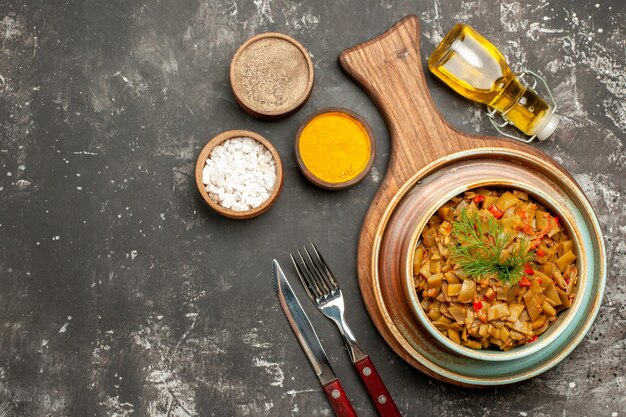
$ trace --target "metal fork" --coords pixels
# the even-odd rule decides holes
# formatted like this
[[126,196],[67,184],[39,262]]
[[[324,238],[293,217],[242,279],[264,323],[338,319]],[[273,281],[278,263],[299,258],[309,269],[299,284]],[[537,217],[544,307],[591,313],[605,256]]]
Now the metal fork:
[[346,344],[350,357],[378,412],[381,417],[396,417],[401,416],[393,400],[369,357],[358,343],[353,333],[345,320],[345,311],[343,295],[336,279],[322,256],[315,245],[311,243],[313,255],[304,246],[304,256],[300,250],[297,251],[299,261],[290,253],[291,259],[308,296],[314,304],[322,313],[336,324]]

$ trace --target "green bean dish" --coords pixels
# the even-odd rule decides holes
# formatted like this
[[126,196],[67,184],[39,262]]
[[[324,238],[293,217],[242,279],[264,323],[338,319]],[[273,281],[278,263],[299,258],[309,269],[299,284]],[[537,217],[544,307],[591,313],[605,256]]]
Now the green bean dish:
[[523,191],[479,188],[455,197],[441,207],[429,220],[415,249],[413,260],[414,285],[424,311],[435,327],[455,343],[474,349],[496,348],[506,351],[514,347],[535,341],[556,320],[559,313],[572,305],[578,276],[576,247],[558,218]]

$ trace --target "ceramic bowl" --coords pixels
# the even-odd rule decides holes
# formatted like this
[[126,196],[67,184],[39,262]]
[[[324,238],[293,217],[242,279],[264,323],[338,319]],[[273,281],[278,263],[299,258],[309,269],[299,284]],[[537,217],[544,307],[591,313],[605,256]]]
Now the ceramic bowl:
[[[368,123],[358,114],[348,109],[336,107],[329,107],[317,111],[306,119],[300,126],[296,135],[295,150],[296,161],[301,172],[309,181],[319,187],[330,190],[343,190],[352,187],[364,179],[371,169],[375,158],[376,146],[374,135]],[[302,132],[307,125],[316,118],[327,113],[341,113],[359,123],[367,133],[370,149],[369,157],[364,168],[353,178],[349,180],[335,183],[326,181],[318,177],[308,169],[303,160],[300,150],[300,140]]]
[[[537,376],[558,364],[583,340],[599,311],[606,282],[606,255],[599,224],[589,203],[580,189],[569,176],[551,171],[537,158],[512,150],[490,148],[459,152],[426,166],[405,183],[385,209],[383,220],[376,232],[372,255],[372,275],[366,283],[372,288],[372,296],[364,299],[377,328],[396,353],[414,367],[432,377],[461,386],[480,387],[507,385]],[[476,359],[446,347],[427,327],[428,323],[417,318],[419,305],[412,283],[412,258],[419,233],[432,213],[453,196],[478,187],[517,188],[529,192],[535,200],[546,205],[552,212],[557,213],[577,244],[579,272],[580,276],[575,304],[561,316],[562,332],[557,338],[547,333],[529,345],[537,352],[517,357],[514,350],[503,353],[509,355],[510,360]]]
[[[195,170],[195,176],[197,188],[205,202],[214,210],[223,216],[235,219],[249,219],[260,215],[269,210],[276,200],[282,190],[283,178],[283,169],[280,157],[273,145],[266,139],[257,133],[245,130],[230,130],[221,133],[210,140],[202,149],[198,157]],[[259,206],[249,210],[243,211],[237,211],[226,208],[222,206],[207,194],[202,178],[202,173],[208,157],[216,146],[228,140],[237,137],[245,137],[253,139],[266,147],[272,155],[276,164],[276,181],[272,192],[268,198]]]
[[[469,177],[456,173],[439,182],[425,193],[427,201],[420,204],[421,209],[415,211],[415,216],[403,248],[402,273],[404,295],[414,315],[435,340],[446,348],[461,356],[484,361],[509,361],[518,360],[534,354],[548,346],[565,333],[573,331],[577,324],[575,320],[582,305],[587,302],[591,295],[591,281],[588,277],[593,260],[590,256],[590,252],[585,250],[584,238],[576,222],[576,213],[571,209],[571,205],[558,190],[547,187],[545,181],[540,182],[531,176],[514,178],[500,178],[495,172],[472,170]],[[562,311],[546,332],[538,337],[537,341],[516,347],[506,352],[492,349],[476,350],[454,343],[434,326],[421,307],[420,299],[414,288],[412,267],[414,250],[429,219],[441,206],[453,197],[466,191],[480,187],[495,188],[516,189],[527,192],[532,199],[544,205],[552,213],[557,215],[575,243],[576,252],[578,256],[577,264],[580,274],[573,303],[569,309]]]
[[[307,102],[310,97],[314,83],[314,67],[309,52],[296,40],[288,35],[272,32],[268,32],[251,37],[239,47],[232,59],[229,72],[232,93],[238,104],[251,115],[260,119],[273,120],[294,114]],[[290,91],[296,95],[286,98],[284,103],[279,106],[272,104],[274,99],[284,93],[283,89],[287,86],[290,80],[301,80],[305,83],[300,89]],[[294,61],[286,61],[275,54],[276,49],[283,49],[291,47],[291,53],[295,52],[297,57]],[[259,62],[246,62],[245,56],[253,51],[262,52],[263,59]],[[244,69],[252,66],[259,73],[254,75],[260,79],[248,79],[244,74]],[[250,96],[246,86],[251,86],[264,97]]]

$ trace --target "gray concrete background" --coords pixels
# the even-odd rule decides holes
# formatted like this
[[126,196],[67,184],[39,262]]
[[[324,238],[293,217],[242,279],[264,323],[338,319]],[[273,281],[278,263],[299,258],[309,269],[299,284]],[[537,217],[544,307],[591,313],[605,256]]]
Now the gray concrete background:
[[[347,300],[348,316],[359,339],[373,358],[404,416],[625,416],[626,141],[625,6],[623,1],[392,1],[331,1],[231,0],[77,1],[0,1],[0,416],[323,416],[331,413],[315,377],[280,310],[271,284],[270,261],[309,240],[316,241],[341,279]],[[339,51],[374,37],[410,12],[421,16],[424,53],[458,20],[471,24],[501,49],[514,69],[525,67],[543,72],[555,93],[563,120],[552,141],[535,145],[561,162],[581,184],[596,209],[606,235],[609,258],[608,286],[600,315],[583,343],[560,365],[538,377],[512,387],[474,391],[440,383],[407,366],[385,345],[366,313],[355,278],[355,254],[361,221],[386,169],[389,145],[382,118],[365,94],[341,73],[336,61]],[[220,131],[233,128],[253,129],[273,141],[285,164],[285,189],[275,207],[262,217],[244,222],[226,220],[211,212],[198,197],[193,178],[194,160],[205,141]],[[310,102],[296,115],[273,124],[254,120],[237,106],[229,90],[228,64],[237,47],[252,34],[276,30],[295,36],[310,50],[315,64],[316,85]],[[379,151],[371,175],[359,186],[337,194],[314,188],[298,172],[292,152],[295,130],[308,114],[325,106],[344,106],[362,114],[374,129]],[[359,416],[375,416],[332,324],[304,304]],[[482,111],[429,76],[430,89],[442,114],[462,131],[494,134]]]

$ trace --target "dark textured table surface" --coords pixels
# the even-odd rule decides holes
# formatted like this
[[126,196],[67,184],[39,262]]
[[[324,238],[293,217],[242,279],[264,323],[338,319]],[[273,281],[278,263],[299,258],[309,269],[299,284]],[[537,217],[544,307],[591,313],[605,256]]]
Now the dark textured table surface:
[[[316,241],[343,282],[349,318],[359,339],[373,358],[404,416],[626,416],[625,366],[626,358],[626,139],[625,4],[622,0],[510,2],[484,1],[329,1],[231,0],[77,1],[1,1],[0,5],[0,416],[319,416],[332,414],[315,377],[280,310],[271,283],[270,258],[286,259],[286,251],[311,240]],[[355,262],[359,225],[387,167],[389,144],[382,118],[364,93],[342,74],[335,60],[343,49],[372,38],[409,13],[421,16],[424,51],[459,19],[474,26],[501,49],[514,69],[524,67],[543,72],[554,91],[563,121],[552,140],[536,145],[569,169],[592,201],[605,232],[609,265],[608,286],[601,311],[589,335],[565,361],[543,375],[511,387],[475,391],[437,382],[408,366],[387,347],[369,319],[358,290]],[[273,141],[285,164],[285,188],[273,210],[256,219],[239,223],[218,216],[205,206],[194,187],[193,168],[199,149],[216,133],[231,128],[253,129]],[[252,119],[237,106],[229,90],[228,64],[238,45],[251,36],[266,31],[280,31],[296,37],[310,50],[315,64],[316,83],[311,100],[298,114],[271,124]],[[307,183],[298,171],[291,151],[297,126],[316,108],[341,105],[361,113],[371,124],[379,145],[374,168],[363,183],[345,192],[325,192]],[[359,416],[375,416],[334,327],[307,303],[306,308]],[[465,101],[429,76],[430,91],[444,116],[462,131],[494,134],[481,108]]]

